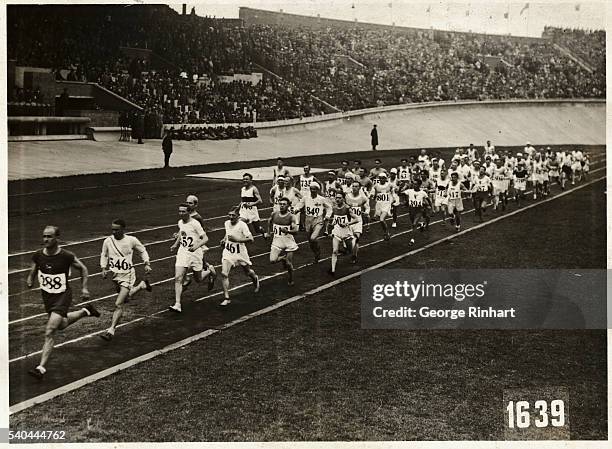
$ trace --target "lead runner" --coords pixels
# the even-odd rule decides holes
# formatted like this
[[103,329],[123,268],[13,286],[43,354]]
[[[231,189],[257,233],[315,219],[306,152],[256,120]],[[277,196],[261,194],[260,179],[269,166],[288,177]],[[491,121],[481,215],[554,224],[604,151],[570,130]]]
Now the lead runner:
[[100,313],[90,303],[78,311],[68,312],[72,299],[72,291],[68,281],[71,268],[78,270],[82,281],[82,299],[88,299],[90,295],[87,286],[88,270],[75,254],[60,247],[57,240],[60,234],[59,227],[49,225],[44,228],[43,235],[43,249],[36,251],[32,257],[32,262],[26,282],[28,288],[32,288],[34,283],[34,276],[37,275],[46,312],[49,316],[45,331],[45,338],[40,363],[27,373],[38,379],[42,379],[47,371],[45,367],[54,346],[54,337],[58,329],[62,330],[81,319],[88,316],[100,317]]

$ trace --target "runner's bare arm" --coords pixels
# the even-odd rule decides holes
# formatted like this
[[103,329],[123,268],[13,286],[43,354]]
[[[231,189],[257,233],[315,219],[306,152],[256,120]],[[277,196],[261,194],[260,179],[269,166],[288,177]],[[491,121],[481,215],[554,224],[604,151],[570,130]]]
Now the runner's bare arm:
[[32,261],[29,270],[28,277],[27,275],[26,283],[28,288],[32,288],[33,286],[34,278],[36,275],[38,271],[38,267],[36,263]]
[[293,217],[292,215],[292,221],[290,227],[290,229],[286,231],[287,234],[296,235],[297,235],[299,228],[299,222],[297,218],[298,217],[294,215]]
[[252,206],[257,206],[263,203],[261,196],[257,188],[258,187],[254,187],[253,192],[254,197],[258,200],[249,204]]
[[87,299],[90,295],[87,287],[88,283],[88,275],[89,275],[87,267],[75,256],[74,260],[71,266],[75,269],[80,272],[81,277],[82,289],[82,297]]
[[180,232],[177,232],[175,236],[175,240],[173,244],[170,248],[170,251],[173,252],[177,249],[180,243]]

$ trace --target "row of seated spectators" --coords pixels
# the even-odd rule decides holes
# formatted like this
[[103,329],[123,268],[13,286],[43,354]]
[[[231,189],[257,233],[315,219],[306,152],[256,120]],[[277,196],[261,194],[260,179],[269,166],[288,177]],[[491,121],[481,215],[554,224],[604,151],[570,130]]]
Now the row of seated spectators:
[[[225,25],[210,18],[180,15],[164,5],[19,6],[8,7],[8,54],[24,64],[49,66],[73,79],[95,81],[142,106],[152,115],[161,116],[164,123],[240,123],[310,116],[333,110],[314,98],[319,98],[343,111],[398,103],[474,99],[605,97],[605,71],[599,70],[590,74],[554,48],[551,42],[432,31],[415,31],[380,29],[313,29],[302,27]],[[218,75],[252,72],[255,62],[283,76],[284,81],[267,76],[257,85],[242,82],[224,83],[219,81]],[[175,68],[150,67],[146,60],[127,60],[120,50],[120,46],[148,48],[175,64]],[[600,34],[565,33],[566,39],[578,41],[572,47],[593,53],[593,57],[605,57]],[[484,55],[498,56],[497,63],[489,65],[484,62]],[[197,81],[204,75],[209,82]]]
[[553,27],[546,27],[544,31],[544,35],[550,37],[556,42],[563,46],[598,70],[605,73],[606,59],[606,38],[605,31],[598,30],[565,29]]
[[42,94],[39,88],[30,89],[24,88],[14,87],[12,92],[9,92],[9,100],[7,104],[7,110],[8,116],[51,116],[55,115],[55,105],[49,102]]
[[176,140],[184,140],[188,141],[195,140],[216,140],[239,139],[248,139],[257,137],[257,130],[251,126],[238,126],[230,125],[228,126],[222,126],[194,127],[182,126],[181,128],[175,129],[171,126],[172,137]]

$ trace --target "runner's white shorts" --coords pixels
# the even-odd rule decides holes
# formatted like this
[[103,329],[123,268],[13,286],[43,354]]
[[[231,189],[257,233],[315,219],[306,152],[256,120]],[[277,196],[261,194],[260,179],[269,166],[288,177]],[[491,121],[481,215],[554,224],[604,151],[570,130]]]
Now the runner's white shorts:
[[249,223],[260,221],[259,213],[258,212],[258,208],[255,206],[248,207],[242,206],[240,209],[239,213],[239,217],[243,220]]
[[504,193],[506,192],[508,187],[505,181],[492,181],[493,189],[493,194],[495,195],[500,193]]
[[344,240],[353,237],[353,233],[350,227],[351,226],[343,227],[342,227],[335,225],[332,231],[333,238],[334,237],[340,240]]
[[194,271],[201,271],[203,268],[203,251],[199,247],[196,251],[192,252],[185,250],[179,249],[178,253],[177,253],[175,266],[178,267],[190,268]]
[[252,264],[249,257],[248,252],[242,252],[234,254],[224,249],[222,255],[222,264],[227,262],[233,267],[240,265],[247,265],[251,266]]
[[276,236],[273,238],[271,246],[281,251],[292,252],[298,250],[298,246],[295,240],[293,235],[286,235],[282,236]]
[[437,207],[447,206],[448,204],[448,198],[446,197],[436,196],[434,202],[434,206]]
[[391,214],[391,207],[392,203],[390,202],[385,202],[377,201],[375,207],[375,216],[380,217],[383,213],[387,215]]
[[462,212],[464,209],[462,198],[457,198],[459,199],[448,199],[448,213],[451,214],[455,211]]
[[315,216],[306,216],[305,219],[305,229],[307,233],[311,233],[313,232],[315,227],[318,226],[322,226],[323,224],[323,217],[321,216],[313,217]]
[[522,181],[518,180],[514,180],[514,186],[515,190],[520,191],[525,191],[526,189],[526,181],[524,178]]
[[130,289],[134,287],[136,279],[136,275],[134,267],[130,271],[122,272],[112,272],[113,274],[112,281],[115,282],[118,286],[123,287]]
[[362,234],[363,232],[363,222],[361,218],[358,222],[349,226],[350,229],[353,234]]

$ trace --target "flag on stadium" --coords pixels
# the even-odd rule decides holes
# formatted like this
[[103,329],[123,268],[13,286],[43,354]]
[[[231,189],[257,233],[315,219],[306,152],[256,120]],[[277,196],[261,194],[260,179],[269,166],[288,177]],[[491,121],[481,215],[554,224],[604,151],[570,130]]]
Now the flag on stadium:
[[580,4],[576,4],[575,6],[575,10],[578,11],[580,11],[580,6],[581,6]]
[[521,10],[519,15],[522,15],[528,8],[529,10],[529,2],[528,4],[527,2]]
[[505,12],[504,14],[504,18],[507,19],[509,18],[509,12]]
[[389,2],[388,5],[389,8],[392,8],[392,2]]
[[431,7],[429,4],[426,11],[426,13],[430,13],[431,11]]

